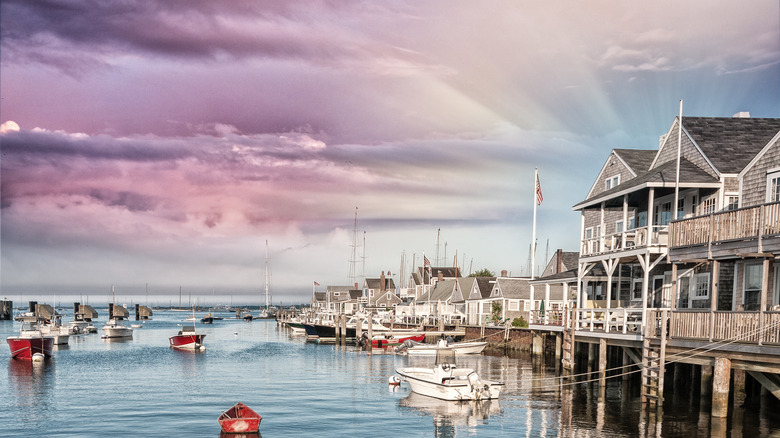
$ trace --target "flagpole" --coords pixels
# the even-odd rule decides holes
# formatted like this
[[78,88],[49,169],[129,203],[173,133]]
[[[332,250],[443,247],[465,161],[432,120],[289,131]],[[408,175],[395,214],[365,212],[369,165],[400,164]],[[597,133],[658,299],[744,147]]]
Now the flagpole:
[[536,167],[534,173],[533,196],[533,216],[532,239],[531,262],[531,272],[530,277],[532,281],[534,279],[535,257],[536,243],[535,245],[536,237],[536,221],[537,199],[538,170]]
[[680,175],[681,148],[682,126],[683,102],[684,101],[680,100],[679,110],[678,125],[678,142],[677,146],[676,169],[676,174],[675,187],[673,211],[674,211],[672,220],[676,220],[679,219],[678,214],[679,185]]

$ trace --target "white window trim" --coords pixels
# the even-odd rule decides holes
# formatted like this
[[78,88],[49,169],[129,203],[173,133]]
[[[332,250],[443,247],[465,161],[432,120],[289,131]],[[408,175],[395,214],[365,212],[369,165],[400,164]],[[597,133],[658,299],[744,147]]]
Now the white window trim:
[[508,310],[511,311],[519,311],[520,307],[520,305],[519,300],[508,300]]
[[[692,300],[708,300],[710,297],[710,273],[701,273],[699,274],[695,274],[692,276],[692,280],[689,284],[689,298]],[[707,284],[707,291],[706,295],[698,296],[697,295],[699,284],[701,280],[706,280]]]
[[[780,180],[780,168],[774,168],[767,171],[766,183],[766,187],[765,202],[774,202],[774,199],[771,198],[771,180],[776,178]],[[778,185],[780,185],[780,181],[778,181]]]
[[[742,280],[742,305],[745,305],[745,300],[748,290],[746,287],[747,283],[747,271],[748,267],[759,266],[763,267],[763,263],[743,263],[742,267],[743,271]],[[758,291],[760,295],[761,288],[759,286]],[[762,276],[764,274],[762,268]],[[756,289],[751,289],[752,292]]]
[[[631,288],[631,301],[637,301],[641,302],[642,298],[642,287],[644,279],[642,278],[634,278],[632,279]],[[636,284],[639,283],[639,296],[635,298],[634,291],[637,290]]]

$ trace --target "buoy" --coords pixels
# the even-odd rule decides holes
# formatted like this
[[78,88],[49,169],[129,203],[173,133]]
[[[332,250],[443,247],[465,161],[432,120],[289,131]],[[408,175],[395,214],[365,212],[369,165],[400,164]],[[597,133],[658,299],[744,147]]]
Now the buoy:
[[399,377],[395,375],[391,376],[390,376],[388,380],[388,384],[392,386],[396,386],[400,385],[401,381]]
[[45,358],[44,354],[37,352],[39,353],[34,353],[32,356],[32,361],[35,362],[43,362]]

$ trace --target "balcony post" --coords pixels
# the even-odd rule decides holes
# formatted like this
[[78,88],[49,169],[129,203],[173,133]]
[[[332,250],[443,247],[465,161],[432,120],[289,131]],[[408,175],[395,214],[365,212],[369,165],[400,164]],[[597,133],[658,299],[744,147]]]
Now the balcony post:
[[759,205],[759,217],[757,245],[757,252],[762,253],[763,251],[763,246],[762,237],[765,232],[764,227],[764,223],[765,205]]
[[653,218],[654,214],[653,210],[654,200],[654,189],[652,186],[649,190],[648,199],[647,228],[647,234],[645,240],[645,245],[649,247],[652,238],[653,224]]
[[708,327],[709,337],[709,341],[712,342],[714,337],[715,323],[715,313],[717,309],[717,305],[719,292],[719,261],[714,259],[712,267],[712,276],[710,312],[709,329]]
[[759,317],[758,326],[759,330],[758,335],[758,345],[762,345],[765,337],[764,324],[765,326],[765,314],[767,302],[767,297],[768,293],[770,260],[766,257],[763,261],[762,274],[762,285],[760,299]]

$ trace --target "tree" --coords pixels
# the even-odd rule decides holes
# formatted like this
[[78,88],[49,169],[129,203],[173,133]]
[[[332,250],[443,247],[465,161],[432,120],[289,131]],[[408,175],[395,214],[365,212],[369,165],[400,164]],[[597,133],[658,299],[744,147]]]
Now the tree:
[[495,301],[493,301],[492,304],[491,316],[491,320],[494,324],[498,324],[501,321],[502,317],[502,306],[501,302]]
[[486,268],[484,268],[480,270],[473,273],[468,276],[470,277],[495,277],[495,274],[491,271]]

